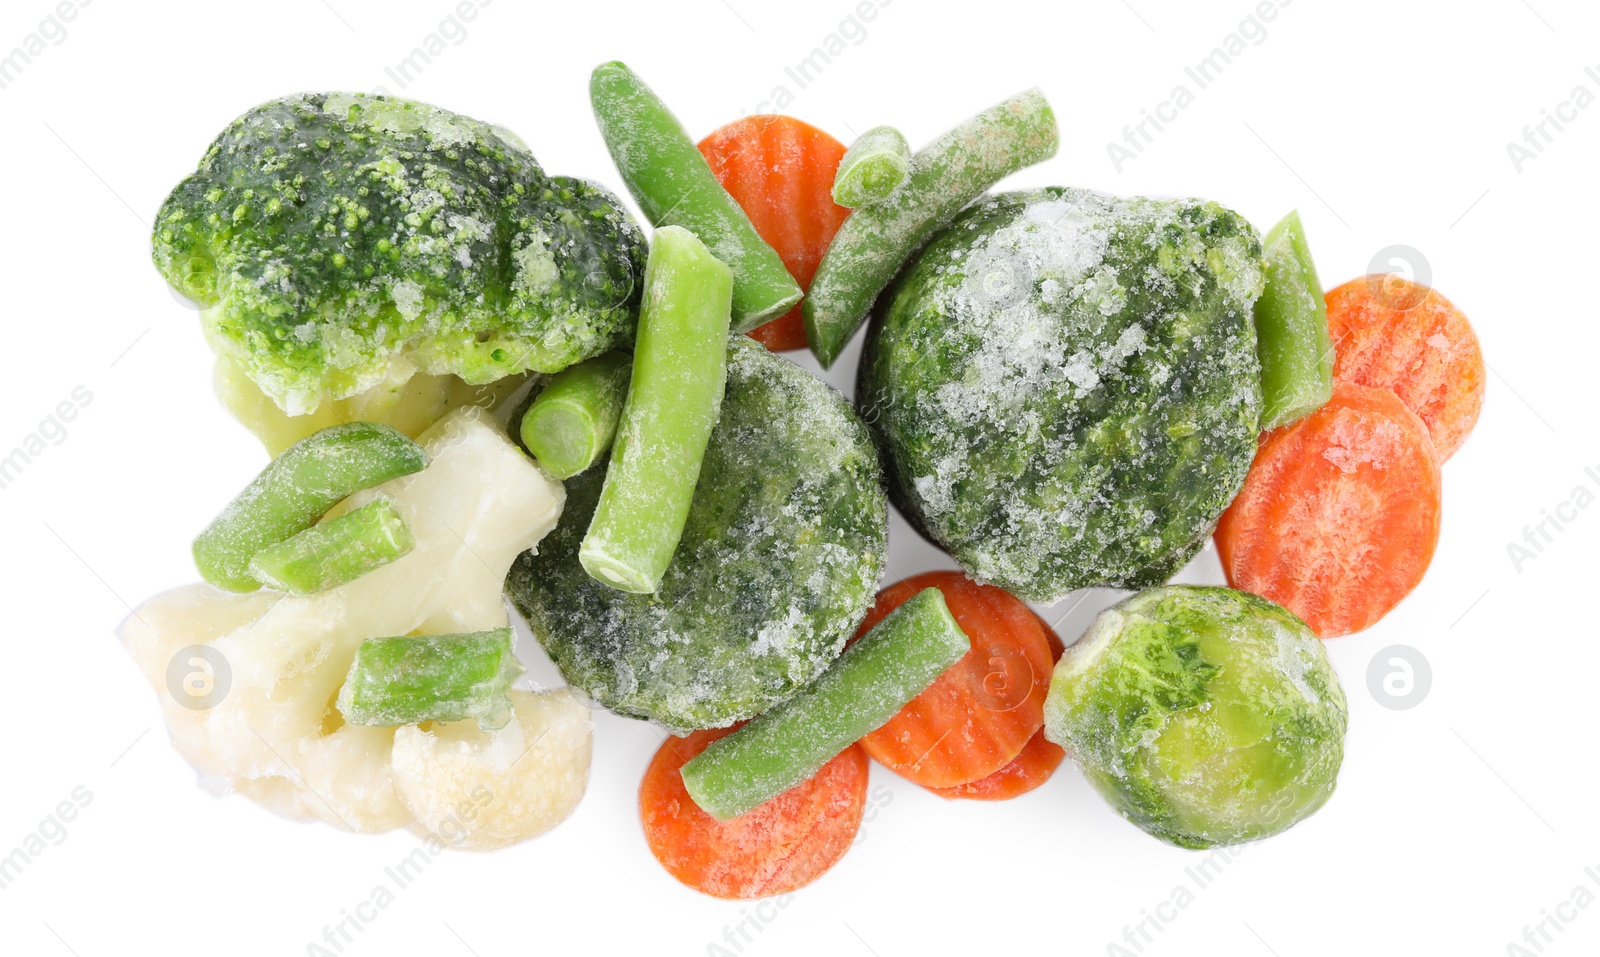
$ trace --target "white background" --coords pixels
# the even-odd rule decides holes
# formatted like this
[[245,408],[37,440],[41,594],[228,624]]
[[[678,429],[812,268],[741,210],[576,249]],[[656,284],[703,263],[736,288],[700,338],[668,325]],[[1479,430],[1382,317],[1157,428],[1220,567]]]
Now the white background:
[[[916,144],[1014,91],[1041,84],[1055,105],[1064,135],[1060,156],[1007,185],[1073,184],[1122,193],[1199,194],[1235,207],[1264,229],[1292,206],[1301,210],[1328,287],[1366,272],[1376,252],[1397,243],[1421,251],[1434,283],[1472,317],[1492,371],[1478,431],[1446,466],[1443,537],[1427,581],[1377,628],[1327,644],[1351,700],[1347,754],[1336,795],[1320,813],[1281,837],[1245,849],[1143,948],[1152,955],[1499,954],[1548,913],[1563,915],[1548,954],[1592,954],[1600,944],[1600,907],[1564,905],[1600,858],[1592,730],[1600,640],[1592,617],[1600,507],[1570,508],[1577,486],[1600,492],[1594,393],[1600,336],[1593,300],[1600,108],[1588,107],[1518,172],[1506,147],[1582,84],[1600,95],[1600,10],[1577,0],[1438,2],[1296,0],[1133,161],[1116,171],[1105,146],[1164,98],[1254,8],[1250,0],[928,3],[894,0],[803,90],[786,73],[855,9],[850,0],[528,4],[495,0],[402,92],[516,129],[549,170],[619,182],[590,117],[585,84],[593,64],[621,57],[649,80],[697,137],[789,87],[788,111],[840,136],[893,122]],[[193,578],[188,540],[265,462],[259,445],[217,405],[195,314],[175,304],[149,262],[148,224],[162,199],[228,121],[255,103],[296,90],[401,90],[387,73],[453,11],[448,0],[121,3],[95,0],[0,93],[5,339],[0,455],[21,443],[79,385],[93,400],[0,495],[5,592],[0,856],[17,846],[80,784],[93,800],[0,896],[0,952],[31,955],[300,954],[418,843],[406,833],[364,837],[281,820],[240,798],[209,798],[168,742],[155,699],[111,634],[132,603]],[[1163,845],[1115,817],[1069,765],[1042,789],[1010,804],[946,803],[874,766],[875,815],[841,865],[779,907],[713,901],[675,883],[648,854],[638,823],[635,790],[659,732],[599,713],[588,798],[549,836],[497,854],[443,856],[347,947],[346,954],[724,953],[724,928],[746,919],[742,954],[1103,953],[1182,884],[1197,855]],[[1395,643],[1419,649],[1433,665],[1432,693],[1411,711],[1382,708],[1367,688],[1368,663]],[[0,53],[21,41],[54,9],[47,0],[9,0],[0,13]],[[1519,570],[1506,549],[1557,508],[1574,519]],[[950,564],[894,520],[896,575]],[[1093,593],[1057,626],[1069,642],[1113,593]],[[1210,553],[1185,578],[1221,581]],[[830,380],[849,384],[856,348]]]

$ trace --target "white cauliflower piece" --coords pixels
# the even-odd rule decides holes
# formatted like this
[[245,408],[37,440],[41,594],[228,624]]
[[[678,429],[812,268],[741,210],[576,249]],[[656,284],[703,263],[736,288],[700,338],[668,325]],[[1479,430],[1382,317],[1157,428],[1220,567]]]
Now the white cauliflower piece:
[[392,767],[395,785],[423,827],[462,848],[484,850],[505,846],[536,835],[559,823],[574,809],[586,786],[592,726],[587,702],[580,693],[564,690],[537,695],[515,690],[511,692],[515,720],[495,732],[482,732],[474,719],[423,728],[404,726],[395,733]]
[[[507,626],[502,584],[513,559],[555,527],[564,500],[564,490],[508,441],[497,421],[479,409],[466,407],[447,417],[418,438],[432,460],[425,470],[352,497],[343,506],[354,507],[380,494],[389,498],[412,529],[417,545],[410,554],[339,588],[301,598],[270,593],[228,594],[203,584],[178,589],[145,603],[122,627],[122,639],[162,700],[174,743],[215,790],[235,790],[290,818],[317,818],[360,832],[416,825],[431,832],[452,821],[444,840],[464,847],[496,847],[536,835],[566,817],[582,793],[587,776],[591,734],[586,702],[572,692],[515,693],[517,721],[491,735],[450,725],[428,731],[345,725],[334,703],[359,644],[368,637],[477,631]],[[207,710],[189,710],[168,692],[167,668],[175,653],[189,645],[207,645],[221,653],[231,670],[231,686],[220,702]],[[460,802],[482,800],[484,787],[493,798],[463,829]],[[503,750],[526,751],[526,760],[505,761]]]

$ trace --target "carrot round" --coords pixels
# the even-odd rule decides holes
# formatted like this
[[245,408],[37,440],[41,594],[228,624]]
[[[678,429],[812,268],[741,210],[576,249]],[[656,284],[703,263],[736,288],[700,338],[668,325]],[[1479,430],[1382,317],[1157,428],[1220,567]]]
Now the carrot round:
[[[758,234],[774,248],[801,289],[808,288],[826,249],[850,210],[833,202],[832,195],[835,174],[847,148],[832,136],[792,117],[777,115],[748,116],[719,128],[699,143],[699,148],[720,183],[748,215]],[[748,334],[776,352],[807,347],[801,310],[799,306]]]
[[931,792],[945,798],[990,801],[1008,800],[1029,792],[1046,782],[1064,760],[1065,750],[1046,739],[1041,728],[1027,743],[1017,757],[998,771],[976,781],[948,788],[928,788]]
[[1364,630],[1386,614],[1421,581],[1437,545],[1440,523],[1440,463],[1425,424],[1392,391],[1337,382],[1331,401],[1306,419],[1265,434],[1241,492],[1222,517],[1214,537],[1229,584],[1275,601],[1298,615],[1323,639]]
[[1045,627],[1028,605],[1000,588],[975,583],[958,571],[920,574],[882,590],[857,634],[864,634],[898,605],[929,586],[938,589],[973,648],[883,726],[862,739],[861,744],[873,758],[909,780],[929,788],[947,788],[967,784],[994,774],[1014,760],[1043,725],[1043,703],[1047,693],[1053,658]]
[[844,855],[855,839],[864,812],[869,770],[866,754],[854,744],[826,764],[815,776],[743,815],[721,823],[699,808],[686,792],[680,772],[682,765],[734,728],[695,731],[683,738],[669,737],[651,761],[640,788],[640,809],[646,839],[654,856],[672,876],[692,888],[720,898],[749,899],[788,893],[815,881]]
[[[1030,739],[1019,755],[1003,768],[986,777],[966,784],[948,788],[928,788],[931,792],[947,799],[962,799],[988,801],[1009,800],[1036,789],[1049,779],[1065,758],[1065,750],[1048,740],[1041,729]],[[1050,648],[1052,661],[1058,661],[1065,648],[1053,628],[1040,619]]]
[[1438,291],[1395,275],[1374,274],[1351,281],[1326,294],[1329,329],[1336,353],[1334,378],[1357,385],[1390,389],[1426,423],[1441,462],[1458,450],[1476,423],[1482,403],[1485,380],[1485,368],[1479,342],[1466,316]]

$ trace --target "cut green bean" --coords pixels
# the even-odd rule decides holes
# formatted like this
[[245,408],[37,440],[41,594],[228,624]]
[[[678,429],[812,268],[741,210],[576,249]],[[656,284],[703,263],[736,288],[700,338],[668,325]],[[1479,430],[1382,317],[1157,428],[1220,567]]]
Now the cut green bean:
[[520,420],[520,436],[524,445],[541,465],[559,479],[565,480],[586,470],[610,449],[626,396],[631,373],[632,358],[625,352],[613,351],[571,367],[551,378]]
[[802,298],[802,292],[774,249],[759,236],[747,215],[717,180],[700,151],[667,107],[635,73],[619,61],[599,65],[592,74],[590,88],[592,107],[602,135],[624,181],[653,226],[680,225],[692,231],[734,272],[733,315],[733,331],[745,333],[789,311]]
[[508,693],[512,682],[524,670],[513,653],[511,629],[503,628],[480,632],[413,637],[370,638],[360,644],[336,704],[347,724],[389,726],[416,724],[426,721],[448,722],[475,718],[485,731],[504,727],[512,712]]
[[411,530],[389,500],[381,498],[350,512],[304,530],[284,541],[264,548],[251,559],[249,570],[255,579],[266,586],[297,595],[313,594],[348,583],[409,553],[416,544]]
[[687,790],[697,805],[719,820],[728,820],[753,809],[816,774],[824,764],[860,738],[884,724],[970,650],[970,642],[951,615],[939,589],[928,587],[902,604],[844,652],[829,669],[798,694],[713,743],[680,770]]
[[421,447],[392,427],[370,422],[351,422],[325,428],[292,444],[257,476],[194,541],[192,552],[197,567],[205,581],[231,592],[256,591],[261,585],[250,573],[250,560],[262,549],[284,541],[311,526],[334,505],[352,493],[422,470],[429,461]]
[[1261,366],[1263,401],[1261,428],[1265,431],[1300,420],[1323,406],[1332,395],[1334,351],[1329,334],[1325,299],[1297,210],[1290,213],[1269,232],[1264,243],[1264,291],[1253,308]]
[[670,226],[656,230],[646,264],[644,298],[637,329],[631,380],[599,501],[579,551],[580,562],[592,577],[619,590],[636,593],[656,593],[682,534],[711,432],[717,421],[726,381],[732,274],[692,233],[682,227]]
[[832,193],[835,204],[854,209],[884,200],[900,187],[907,177],[910,163],[910,151],[906,139],[896,128],[880,125],[861,135],[847,150],[836,172]]
[[1006,175],[1054,156],[1060,140],[1053,111],[1039,90],[1031,89],[974,116],[912,155],[907,181],[886,200],[857,210],[846,218],[827,249],[802,307],[809,345],[825,369],[831,366],[868,314],[875,300],[914,252],[967,205]]

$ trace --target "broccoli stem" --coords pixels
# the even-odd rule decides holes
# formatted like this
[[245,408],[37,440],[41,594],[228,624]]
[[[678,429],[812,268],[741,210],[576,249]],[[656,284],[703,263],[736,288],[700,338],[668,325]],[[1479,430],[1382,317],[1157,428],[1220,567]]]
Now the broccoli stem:
[[802,292],[776,251],[759,236],[748,216],[717,180],[701,153],[668,108],[634,72],[618,61],[596,67],[590,83],[591,103],[602,135],[626,185],[654,226],[679,225],[693,231],[734,271],[733,316],[733,331],[745,333],[789,311],[802,297]]
[[554,376],[542,390],[521,419],[519,430],[522,441],[538,462],[559,479],[565,480],[586,470],[610,448],[626,396],[631,375],[631,357],[625,352],[613,351],[570,368]]
[[1034,88],[977,114],[912,155],[906,182],[885,201],[859,208],[846,219],[824,254],[802,308],[809,344],[824,368],[830,367],[866,316],[875,300],[913,253],[966,206],[1004,176],[1055,155],[1060,140],[1053,111],[1040,91]]
[[250,572],[250,560],[265,547],[280,543],[309,528],[334,505],[352,493],[422,470],[428,463],[428,455],[415,442],[389,426],[368,422],[353,422],[327,427],[291,445],[259,474],[194,541],[192,552],[197,567],[205,581],[233,592],[252,592],[261,586]]
[[711,745],[684,765],[681,772],[688,793],[701,808],[720,820],[733,819],[807,779],[849,745],[885,723],[970,650],[970,642],[951,615],[940,591],[930,586],[902,604],[842,654],[831,667],[804,690]]
[[1261,427],[1263,431],[1296,422],[1322,407],[1332,396],[1334,349],[1330,339],[1325,298],[1297,211],[1292,211],[1269,232],[1263,244],[1264,292],[1253,307],[1262,380],[1263,404]]
[[484,731],[504,727],[511,715],[510,684],[523,670],[512,650],[512,634],[509,627],[480,632],[413,637],[369,638],[360,645],[336,703],[347,724],[391,726],[433,721],[444,722],[476,718]]
[[878,202],[890,196],[906,180],[910,162],[910,150],[904,136],[893,127],[881,126],[867,130],[849,147],[839,165],[832,190],[833,201],[842,206],[856,208]]
[[280,543],[268,546],[255,554],[249,564],[249,572],[261,584],[296,595],[312,594],[348,583],[409,553],[416,544],[411,530],[389,500],[381,498],[348,513],[305,530]]
[[656,230],[647,259],[644,298],[637,330],[631,380],[599,502],[578,553],[583,567],[597,580],[628,593],[656,593],[685,526],[707,444],[718,417],[726,380],[732,273],[689,230],[671,225]]

